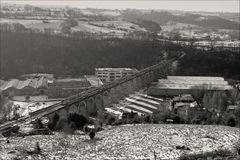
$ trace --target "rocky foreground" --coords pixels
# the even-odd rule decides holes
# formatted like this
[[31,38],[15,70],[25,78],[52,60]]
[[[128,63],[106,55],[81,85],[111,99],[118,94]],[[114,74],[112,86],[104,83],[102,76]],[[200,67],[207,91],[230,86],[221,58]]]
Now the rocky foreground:
[[[107,128],[104,130],[96,134],[95,140],[90,140],[89,136],[79,132],[73,135],[67,135],[63,133],[56,133],[53,135],[45,135],[29,136],[24,138],[20,137],[11,137],[8,144],[6,139],[0,137],[0,158],[5,160],[17,157],[21,159],[87,159],[91,160],[96,159],[96,160],[103,159],[155,159],[175,159],[184,154],[208,152],[210,151],[227,149],[233,151],[235,143],[240,140],[240,129],[223,126],[199,125],[184,125],[150,124],[141,124],[139,125],[126,125]],[[26,150],[31,150],[38,141],[42,151],[41,154],[35,155],[36,154],[30,155],[26,153]],[[185,146],[185,149],[180,149],[176,146]]]

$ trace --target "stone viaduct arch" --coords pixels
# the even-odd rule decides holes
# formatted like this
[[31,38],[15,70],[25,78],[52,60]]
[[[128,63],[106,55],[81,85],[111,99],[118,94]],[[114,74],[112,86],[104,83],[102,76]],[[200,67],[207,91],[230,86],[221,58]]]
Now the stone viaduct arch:
[[91,97],[86,100],[87,102],[86,101],[87,107],[87,113],[88,115],[92,115],[96,114],[97,110],[95,102],[95,99],[92,97]]
[[86,115],[87,113],[87,105],[85,101],[81,101],[78,105],[78,112],[83,115]]
[[104,110],[104,107],[103,98],[102,94],[98,94],[97,96],[96,94],[95,101],[97,111]]
[[109,91],[104,91],[102,95],[103,99],[103,107],[105,108],[109,108],[111,103],[111,99],[109,98],[111,98],[110,93]]
[[70,105],[68,109],[68,114],[73,114],[74,113],[79,114],[78,106],[77,103],[73,103],[75,104]]

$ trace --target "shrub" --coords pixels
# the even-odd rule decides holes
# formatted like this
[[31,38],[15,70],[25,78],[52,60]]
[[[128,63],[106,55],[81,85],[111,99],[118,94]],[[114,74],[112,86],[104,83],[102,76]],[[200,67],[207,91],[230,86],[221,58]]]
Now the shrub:
[[13,134],[19,133],[18,132],[20,128],[19,126],[14,126],[12,127],[8,127],[8,128],[3,130],[2,134],[4,137],[8,137],[12,135]]
[[89,129],[86,124],[85,126],[84,124],[83,129],[83,131],[86,135],[89,131]]
[[75,123],[71,122],[69,123],[71,124],[65,123],[64,124],[64,125],[62,129],[63,132],[67,134],[72,134],[76,131],[74,130],[77,130]]
[[90,139],[94,139],[95,135],[95,131],[93,130],[91,130],[89,134]]
[[240,109],[237,109],[234,113],[237,119],[236,118],[237,122],[237,125],[240,129]]
[[102,123],[109,125],[111,125],[115,123],[117,119],[116,117],[111,114],[110,114],[106,112],[100,111],[102,112],[98,112],[98,117],[97,115],[98,118],[101,122]]
[[167,119],[172,119],[174,124],[175,122],[176,124],[180,123],[184,123],[185,121],[179,116],[170,112],[162,112],[164,113],[159,112],[154,114],[153,115],[153,121],[154,123],[158,123],[159,121],[162,122],[167,122]]
[[178,158],[180,159],[178,160],[200,160],[198,159],[206,160],[210,157],[214,158],[215,157],[219,157],[223,158],[231,155],[233,154],[229,151],[227,150],[219,150],[217,151],[208,152],[197,154],[184,154]]
[[83,127],[88,121],[84,116],[77,114],[73,113],[75,114],[72,114],[68,115],[67,119],[64,119],[56,120],[60,118],[59,117],[56,113],[53,118],[53,122],[49,124],[49,127],[52,127],[48,129],[55,130],[59,130],[64,132],[68,134],[73,134],[75,130],[82,129],[83,129]]
[[107,125],[111,125],[116,121],[115,117],[108,117],[107,121]]
[[116,119],[116,122],[115,120],[114,125],[119,125],[124,124],[123,119]]
[[143,119],[145,123],[150,123],[151,122],[151,118],[150,115],[148,115],[143,118]]
[[236,126],[236,120],[232,117],[230,117],[227,122],[227,125],[232,127]]
[[175,115],[174,115],[170,118],[173,119],[173,123],[180,124],[178,123],[183,123],[184,122],[179,116]]
[[158,123],[156,122],[162,121],[160,122],[164,122],[167,120],[165,119],[170,119],[170,113],[169,112],[165,112],[161,113],[162,112],[157,112],[153,114],[153,122]]
[[72,127],[75,127],[77,129],[82,129],[83,127],[87,122],[87,120],[84,116],[74,113],[75,114],[70,114],[68,117],[68,122],[69,124],[72,123]]
[[49,122],[48,127],[50,130],[55,130],[56,125],[59,119],[59,115],[56,113],[55,113],[52,119],[52,122]]
[[193,124],[212,124],[212,113],[211,113],[207,111],[203,111],[199,112],[195,113],[196,114],[191,117],[189,117],[188,121],[189,121]]
[[44,126],[41,121],[40,119],[36,119],[33,123],[33,127],[36,129],[40,129],[44,128]]
[[222,120],[224,125],[227,125],[233,127],[237,125],[237,119],[234,114],[229,113],[225,113],[224,115],[223,113],[223,119]]
[[131,119],[127,118],[122,119],[120,120],[121,124],[130,124],[131,123]]
[[67,132],[68,129],[70,129],[70,127],[67,119],[60,119],[57,123],[54,129],[54,130],[58,131],[62,131]]
[[142,123],[142,118],[140,116],[136,116],[131,119],[131,123],[137,124]]

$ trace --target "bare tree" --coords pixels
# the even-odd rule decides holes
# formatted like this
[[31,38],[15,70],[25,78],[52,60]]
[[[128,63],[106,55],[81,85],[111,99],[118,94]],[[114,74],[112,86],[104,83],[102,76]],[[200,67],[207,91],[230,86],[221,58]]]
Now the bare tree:
[[212,49],[213,51],[216,44],[216,40],[215,39],[211,39],[209,42],[210,47],[211,51]]
[[189,46],[192,48],[193,47],[195,42],[196,42],[196,39],[194,38],[190,38],[189,41]]

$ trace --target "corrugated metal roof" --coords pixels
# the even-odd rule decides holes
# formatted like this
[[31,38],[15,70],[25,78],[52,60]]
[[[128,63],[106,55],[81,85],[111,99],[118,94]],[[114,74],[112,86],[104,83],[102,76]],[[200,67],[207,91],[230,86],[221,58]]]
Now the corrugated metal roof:
[[56,79],[55,82],[67,82],[76,81],[81,82],[82,80],[82,82],[86,81],[86,78],[68,78],[64,79]]
[[225,81],[223,77],[210,77],[192,76],[167,76],[167,79],[162,79],[158,80],[158,88],[167,89],[199,89],[218,90],[228,90],[233,89],[233,87],[229,85],[227,81]]
[[221,90],[226,90],[233,89],[233,87],[229,85],[225,85],[211,84],[201,84],[203,85],[199,84],[198,85],[188,84],[158,84],[158,88],[173,89],[206,89]]
[[29,85],[29,84],[31,80],[29,79],[28,79],[24,81],[23,80],[21,86],[18,86],[18,89],[20,89],[24,88]]
[[27,77],[31,78],[29,77],[41,77],[50,78],[54,78],[54,75],[53,74],[41,73],[34,73],[30,74],[26,74],[19,76],[23,78]]
[[7,81],[6,81],[0,86],[0,90],[3,91],[9,89],[9,88],[22,89],[26,87],[38,88],[43,87],[47,87],[47,81],[46,79],[42,77],[43,78],[37,79],[28,79],[23,81],[17,80],[19,79],[14,79]]
[[173,80],[165,79],[161,79],[157,81],[160,83],[167,84],[220,84],[224,85],[228,84],[228,82],[223,80]]
[[214,77],[200,76],[167,76],[167,79],[170,80],[205,80],[214,81],[218,80],[220,81],[224,81],[224,78],[222,77]]
[[115,72],[124,71],[137,71],[137,69],[129,68],[97,68],[94,70],[99,71],[117,71]]
[[1,89],[4,90],[8,89],[9,88],[16,88],[19,82],[20,81],[16,79],[12,79],[12,80],[5,82],[5,83]]
[[36,79],[31,79],[30,84],[29,82],[29,86],[34,87],[32,88],[37,88],[37,86],[38,80]]
[[194,101],[194,98],[191,96],[180,96],[182,97],[178,96],[176,97],[175,98],[174,96],[173,101]]
[[19,81],[18,86],[17,84],[16,89],[21,89],[22,85],[23,85],[23,81]]
[[43,88],[47,87],[47,84],[48,80],[42,77],[38,80],[37,84],[37,88]]

